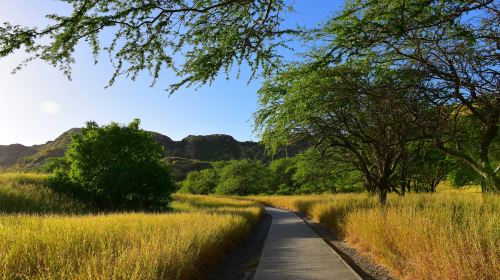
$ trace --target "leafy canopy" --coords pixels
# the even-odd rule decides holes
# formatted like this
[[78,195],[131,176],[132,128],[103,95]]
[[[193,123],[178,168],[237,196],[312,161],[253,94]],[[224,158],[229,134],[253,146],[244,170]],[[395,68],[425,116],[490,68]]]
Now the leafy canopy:
[[332,67],[321,67],[311,71],[309,65],[296,65],[267,81],[259,91],[260,109],[256,114],[256,124],[262,136],[263,141],[269,146],[275,147],[286,144],[294,139],[307,139],[324,154],[340,163],[346,163],[363,174],[365,186],[368,191],[379,193],[383,199],[388,191],[395,190],[394,175],[404,153],[406,143],[418,137],[418,131],[411,120],[414,116],[408,112],[410,107],[414,111],[419,110],[419,86],[422,82],[416,71],[399,71],[365,62],[348,61],[344,64]]
[[[327,39],[324,48],[314,55],[321,58],[323,64],[338,63],[347,59],[365,59],[378,64],[388,64],[397,69],[411,68],[423,73],[433,82],[425,85],[429,106],[439,105],[434,122],[425,124],[426,137],[433,138],[437,147],[443,151],[465,162],[482,177],[483,189],[500,192],[500,164],[495,159],[495,152],[491,146],[499,142],[500,107],[499,82],[500,59],[498,50],[500,37],[500,12],[498,1],[490,0],[472,1],[394,0],[351,0],[346,6],[339,17],[327,23],[315,36]],[[466,149],[468,124],[459,120],[465,114],[470,114],[476,120],[480,129],[472,149]]]
[[[75,48],[82,40],[90,44],[96,61],[102,51],[107,52],[115,70],[109,82],[111,86],[119,75],[124,75],[134,80],[140,72],[145,71],[152,75],[154,85],[162,70],[169,69],[182,79],[169,87],[173,91],[184,85],[203,84],[210,82],[222,71],[227,74],[235,64],[248,63],[254,75],[260,70],[268,71],[277,61],[276,47],[283,46],[282,36],[295,31],[279,29],[285,9],[284,0],[207,0],[200,1],[176,0],[145,1],[141,0],[124,1],[120,0],[59,0],[72,5],[73,12],[68,16],[52,14],[46,16],[54,22],[45,28],[26,27],[5,23],[0,28],[0,57],[6,56],[14,51],[22,48],[32,56],[26,60],[41,59],[63,70],[66,75],[70,77]],[[101,40],[104,33],[112,33],[112,41],[102,44]],[[179,64],[180,57],[185,59]]]

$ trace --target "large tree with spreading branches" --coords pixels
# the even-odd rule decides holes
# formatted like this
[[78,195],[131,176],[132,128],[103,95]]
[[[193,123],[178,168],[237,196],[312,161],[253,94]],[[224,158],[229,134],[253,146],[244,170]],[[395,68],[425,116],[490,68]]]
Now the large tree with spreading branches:
[[[484,190],[500,192],[500,158],[497,150],[491,148],[500,142],[498,131],[500,120],[500,51],[500,4],[493,0],[470,1],[400,0],[396,1],[388,0],[377,1],[361,0],[348,3],[339,17],[327,23],[318,36],[329,39],[319,55],[322,63],[337,63],[345,59],[367,59],[374,63],[385,64],[390,63],[397,68],[411,68],[422,72],[433,81],[427,84],[427,96],[430,106],[437,108],[433,122],[424,122],[418,123],[427,136],[434,140],[436,146],[443,151],[465,162],[481,177]],[[471,121],[480,128],[473,140],[468,133]]]
[[403,161],[408,143],[420,137],[409,112],[421,110],[420,95],[422,81],[417,73],[401,71],[349,61],[344,64],[333,67],[323,67],[312,70],[305,66],[295,66],[267,81],[259,91],[261,108],[256,114],[256,123],[264,141],[268,146],[275,147],[286,144],[295,138],[306,139],[325,154],[353,167],[363,175],[365,188],[369,191],[378,194],[381,202],[385,203],[388,192],[397,191],[398,185],[396,171]]

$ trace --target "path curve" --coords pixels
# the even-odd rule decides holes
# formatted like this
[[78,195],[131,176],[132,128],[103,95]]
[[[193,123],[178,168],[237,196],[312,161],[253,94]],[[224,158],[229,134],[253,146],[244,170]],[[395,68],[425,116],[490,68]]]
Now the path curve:
[[272,223],[264,244],[259,264],[255,275],[254,280],[305,279],[321,280],[326,279],[349,280],[360,280],[361,278],[349,267],[344,262],[332,248],[320,237],[300,218],[294,213],[286,210],[266,207],[266,212],[272,215]]

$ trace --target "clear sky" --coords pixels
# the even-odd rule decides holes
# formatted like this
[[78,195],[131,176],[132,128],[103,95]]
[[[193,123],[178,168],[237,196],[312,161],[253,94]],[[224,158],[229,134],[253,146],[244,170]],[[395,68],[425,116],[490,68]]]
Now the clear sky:
[[[178,141],[188,135],[201,135],[218,133],[229,134],[241,141],[257,140],[253,132],[253,122],[252,115],[257,109],[257,91],[262,81],[257,79],[248,84],[248,71],[243,70],[240,80],[233,76],[228,81],[223,74],[211,85],[206,85],[198,89],[192,88],[183,89],[170,96],[164,90],[176,78],[165,73],[154,88],[149,87],[151,80],[146,74],[133,82],[122,77],[112,88],[104,88],[112,73],[113,69],[106,58],[100,60],[99,64],[94,65],[90,49],[84,43],[76,49],[76,63],[73,68],[72,81],[68,81],[59,70],[40,61],[32,63],[15,75],[10,72],[26,55],[20,52],[0,60],[0,144],[20,143],[27,145],[40,144],[53,139],[70,128],[83,126],[85,121],[94,120],[101,124],[112,122],[128,123],[134,118],[141,118],[143,128],[167,135]],[[14,24],[43,27],[49,22],[43,16],[49,13],[67,13],[67,4],[52,0],[1,0],[0,5],[0,23],[7,21]],[[342,0],[295,0],[290,2],[297,11],[288,17],[286,24],[297,24],[312,26],[326,19],[343,6]]]

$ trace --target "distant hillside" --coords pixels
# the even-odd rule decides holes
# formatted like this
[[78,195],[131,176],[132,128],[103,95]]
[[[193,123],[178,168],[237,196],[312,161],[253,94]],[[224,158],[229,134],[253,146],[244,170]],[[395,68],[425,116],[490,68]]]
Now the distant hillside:
[[[8,167],[14,167],[18,169],[29,169],[41,166],[45,163],[46,159],[54,157],[59,157],[63,156],[66,150],[67,146],[71,140],[71,135],[80,131],[80,128],[72,128],[61,135],[54,140],[41,145],[37,145],[27,148],[32,148],[36,152],[32,154],[27,156],[21,157],[17,160],[13,166],[5,166]],[[0,162],[0,166],[2,166],[3,162]]]
[[[210,162],[225,160],[244,159],[249,159],[270,160],[270,157],[266,155],[264,146],[257,142],[245,141],[247,142],[240,142],[228,135],[218,134],[202,136],[196,136],[190,135],[180,141],[175,141],[167,136],[152,131],[153,136],[157,142],[165,148],[165,156],[167,164],[173,166],[173,173],[176,178],[183,178],[187,172],[208,167]],[[54,140],[41,145],[30,146],[26,146],[18,144],[8,145],[0,145],[0,168],[12,168],[26,170],[42,166],[48,158],[63,156],[71,139],[71,135],[80,131],[80,128],[74,128],[65,132]],[[300,145],[295,145],[286,150],[286,154],[293,157],[301,147]],[[285,156],[285,149],[277,153],[274,157],[278,158]]]
[[204,161],[215,161],[239,159],[265,159],[265,151],[263,146],[256,142],[240,142],[228,135],[218,134],[202,136],[196,136],[190,135],[180,141],[174,141],[168,137],[158,133],[153,132],[153,136],[159,144],[165,147],[165,157],[173,157],[199,160]]
[[6,168],[14,166],[19,159],[26,157],[31,156],[37,152],[35,148],[31,147],[27,147],[23,145],[19,144],[14,144],[10,145],[0,145],[0,168]]

